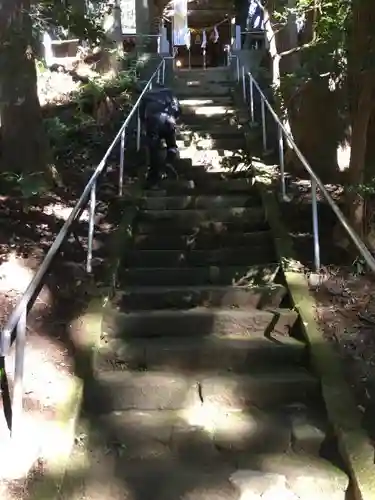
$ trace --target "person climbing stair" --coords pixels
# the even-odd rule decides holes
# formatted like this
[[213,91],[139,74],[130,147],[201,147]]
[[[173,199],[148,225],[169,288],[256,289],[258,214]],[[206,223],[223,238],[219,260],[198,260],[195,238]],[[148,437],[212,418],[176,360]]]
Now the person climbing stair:
[[[173,166],[179,155],[176,140],[176,121],[181,114],[181,109],[179,101],[170,89],[160,84],[156,84],[154,88],[145,94],[140,107],[140,118],[145,131],[149,157],[149,170],[147,179],[147,183],[150,187],[156,185],[161,178],[163,170],[172,171],[175,173]],[[163,139],[165,141],[167,149],[165,161],[165,169],[163,165],[164,159],[162,144]]]

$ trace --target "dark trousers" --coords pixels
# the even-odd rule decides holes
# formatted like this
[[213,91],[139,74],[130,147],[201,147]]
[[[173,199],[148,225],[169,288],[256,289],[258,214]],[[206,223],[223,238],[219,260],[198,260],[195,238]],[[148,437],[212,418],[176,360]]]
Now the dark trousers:
[[[148,117],[145,122],[146,137],[149,155],[149,164],[148,183],[151,184],[157,183],[165,169],[165,164],[173,164],[177,154],[176,132],[175,125],[175,121],[170,117],[164,114]],[[167,150],[166,158],[164,157],[162,145],[163,140],[166,142]]]

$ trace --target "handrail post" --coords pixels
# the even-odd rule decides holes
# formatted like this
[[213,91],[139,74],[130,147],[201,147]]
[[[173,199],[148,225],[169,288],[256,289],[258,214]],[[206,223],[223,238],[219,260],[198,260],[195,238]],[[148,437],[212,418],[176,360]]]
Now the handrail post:
[[141,137],[141,124],[139,108],[138,107],[137,116],[137,131],[136,146],[136,150],[139,151],[140,151]]
[[92,261],[93,245],[93,241],[95,221],[96,195],[96,182],[94,182],[90,192],[89,215],[88,245],[87,256],[86,269],[88,273],[92,273]]
[[165,74],[166,66],[165,59],[163,59],[162,64],[162,83],[164,86],[165,82]]
[[240,70],[239,59],[237,55],[236,58],[236,65],[237,77],[237,81],[239,84],[240,76]]
[[123,191],[124,171],[124,167],[125,147],[125,139],[126,129],[124,128],[121,134],[120,149],[120,157],[119,178],[119,196],[123,196]]
[[157,82],[159,85],[160,81],[160,66],[157,71]]
[[284,143],[283,136],[283,132],[279,124],[278,127],[278,137],[279,157],[279,161],[281,177],[281,190],[282,198],[285,199],[286,195],[285,173]]
[[22,425],[23,401],[23,390],[24,368],[24,364],[26,341],[26,335],[27,307],[25,307],[21,315],[17,324],[16,331],[15,368],[14,366],[14,385],[12,399],[11,437],[11,438],[16,440],[20,429]]
[[317,201],[317,185],[315,180],[311,176],[311,182],[312,204],[312,218],[313,226],[314,248],[314,262],[316,271],[319,272],[321,266],[320,257],[320,253],[319,230],[318,212]]
[[242,68],[242,85],[243,99],[245,103],[246,101],[246,84],[245,73],[245,69],[243,65]]
[[254,101],[253,82],[253,78],[251,74],[249,72],[249,94],[250,108],[250,112],[251,120],[253,123],[255,119],[254,110]]
[[261,112],[262,126],[262,130],[263,150],[264,154],[267,150],[267,139],[266,132],[267,134],[266,127],[266,123],[265,104],[264,99],[262,95],[261,96]]

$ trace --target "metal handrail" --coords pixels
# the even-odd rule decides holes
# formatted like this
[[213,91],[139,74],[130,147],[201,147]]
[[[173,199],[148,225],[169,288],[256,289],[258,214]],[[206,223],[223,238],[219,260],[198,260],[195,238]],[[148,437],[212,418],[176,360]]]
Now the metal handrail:
[[284,138],[294,151],[303,166],[310,176],[311,184],[312,210],[313,233],[314,239],[314,260],[315,268],[318,272],[321,268],[317,193],[318,188],[351,240],[370,269],[375,273],[375,260],[371,253],[355,231],[350,225],[343,213],[330,195],[321,179],[318,177],[294,141],[292,136],[287,130],[274,110],[252,74],[242,65],[240,70],[239,56],[231,53],[230,58],[236,58],[236,70],[238,83],[242,78],[242,94],[245,103],[249,95],[250,113],[251,122],[255,123],[254,104],[254,88],[256,89],[261,99],[261,118],[263,151],[267,152],[266,108],[268,110],[278,128],[278,140],[279,160],[281,179],[281,192],[283,199],[286,199],[285,167],[284,154]]
[[97,181],[106,169],[108,158],[116,146],[120,141],[120,160],[118,185],[120,197],[123,193],[124,159],[125,139],[126,129],[137,111],[137,134],[136,138],[137,152],[140,148],[141,132],[141,124],[139,112],[139,106],[144,95],[152,86],[154,80],[164,84],[165,80],[166,60],[172,57],[164,57],[148,81],[144,88],[102,159],[84,188],[83,192],[55,239],[44,259],[22,296],[19,300],[0,335],[0,357],[5,358],[9,353],[12,341],[12,333],[16,330],[15,342],[16,346],[14,376],[14,384],[12,402],[12,425],[11,432],[13,437],[18,426],[22,413],[24,357],[26,338],[26,328],[28,309],[54,259],[66,237],[70,234],[74,222],[79,219],[85,207],[89,204],[89,216],[88,243],[86,269],[88,273],[92,273],[92,258]]

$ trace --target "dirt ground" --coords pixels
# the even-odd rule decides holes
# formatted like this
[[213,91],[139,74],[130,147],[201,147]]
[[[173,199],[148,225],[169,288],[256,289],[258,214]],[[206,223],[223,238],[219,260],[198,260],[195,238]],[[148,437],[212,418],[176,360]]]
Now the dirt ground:
[[[365,273],[363,267],[338,243],[335,229],[337,220],[331,209],[323,201],[322,197],[318,195],[320,202],[318,209],[321,235],[320,241],[322,262],[322,268],[319,280],[315,277],[311,284],[311,289],[317,304],[316,316],[326,339],[333,344],[342,357],[347,380],[356,396],[358,408],[363,416],[363,424],[375,442],[375,278],[369,273]],[[288,206],[284,206],[283,209],[298,257],[305,266],[307,273],[313,269],[313,242],[312,235],[310,182],[294,180],[291,184],[290,192],[292,200]],[[332,185],[327,188],[334,200],[340,205],[343,192],[340,186]],[[293,217],[289,216],[293,211]]]

